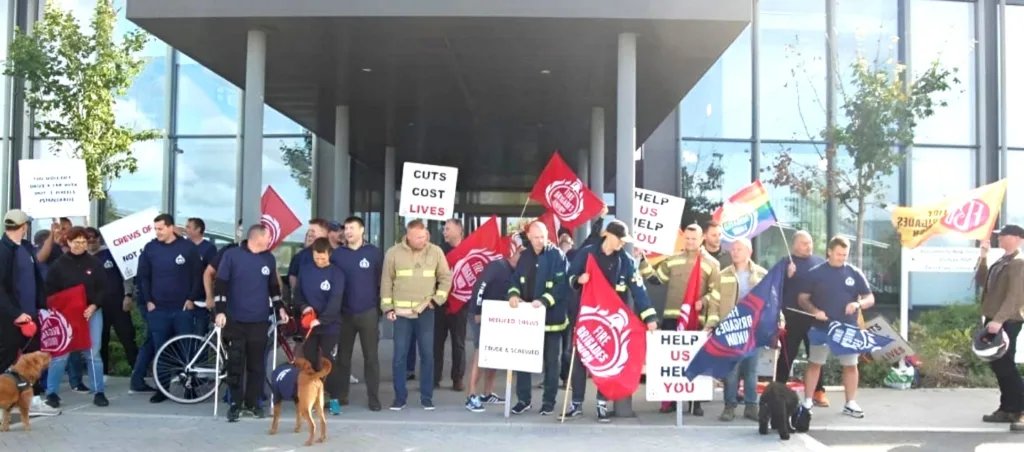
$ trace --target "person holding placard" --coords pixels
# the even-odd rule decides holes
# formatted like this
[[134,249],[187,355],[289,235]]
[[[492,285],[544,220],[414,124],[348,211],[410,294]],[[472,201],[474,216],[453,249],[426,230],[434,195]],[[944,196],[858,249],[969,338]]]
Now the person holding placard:
[[100,263],[103,268],[106,279],[106,290],[103,297],[103,321],[102,341],[100,351],[104,369],[109,373],[109,355],[110,329],[113,328],[124,349],[127,362],[134,363],[137,359],[139,350],[135,340],[136,331],[131,316],[131,307],[133,302],[131,293],[133,289],[130,281],[125,281],[120,270],[117,266],[114,257],[106,246],[99,229],[93,228],[87,228],[87,234],[89,251]]
[[[566,292],[568,287],[566,274],[567,264],[564,253],[548,240],[548,228],[541,222],[535,221],[528,227],[528,237],[530,244],[521,255],[508,293],[510,306],[516,309],[521,302],[528,302],[535,308],[546,307],[545,335],[543,357],[543,391],[540,415],[549,415],[554,413],[559,377],[562,334],[568,326]],[[531,373],[517,372],[516,390],[518,402],[510,411],[514,414],[522,414],[532,409]]]
[[[582,290],[582,286],[590,281],[591,275],[585,272],[589,256],[593,255],[605,279],[612,284],[616,292],[628,307],[628,297],[632,296],[638,315],[647,325],[649,331],[657,331],[658,323],[656,312],[652,306],[642,279],[637,270],[636,263],[623,249],[624,245],[634,241],[623,221],[611,220],[601,235],[603,239],[600,245],[587,245],[576,254],[568,271],[569,285],[576,290]],[[582,417],[586,386],[586,370],[577,354],[573,365],[572,380],[572,404],[563,417],[570,419]],[[597,399],[597,418],[599,422],[610,422],[610,414],[607,404],[607,398],[598,390]]]

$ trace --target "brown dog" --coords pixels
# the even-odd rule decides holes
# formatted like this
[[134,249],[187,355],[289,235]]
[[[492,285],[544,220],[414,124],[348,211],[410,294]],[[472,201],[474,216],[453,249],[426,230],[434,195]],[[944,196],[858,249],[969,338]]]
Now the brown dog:
[[[287,398],[292,398],[296,404],[296,422],[295,433],[300,432],[303,418],[309,423],[310,435],[305,445],[309,446],[313,444],[317,429],[312,416],[314,408],[319,412],[320,428],[320,435],[316,442],[324,442],[327,437],[327,429],[324,405],[324,389],[323,378],[331,372],[332,368],[331,360],[321,356],[320,363],[321,371],[314,371],[310,362],[302,358],[295,359],[294,368],[280,368],[275,370],[272,384],[275,400],[282,401]],[[281,411],[282,403],[275,403],[273,410],[273,419],[269,434],[273,435],[277,433]],[[297,372],[297,387],[290,387],[289,374]]]
[[24,426],[24,431],[31,431],[29,416],[29,409],[33,395],[33,385],[39,380],[44,369],[49,368],[51,357],[46,352],[35,352],[22,355],[12,368],[7,372],[0,375],[0,407],[3,411],[2,418],[0,422],[0,433],[9,431],[10,414],[14,406],[18,406],[21,420]]

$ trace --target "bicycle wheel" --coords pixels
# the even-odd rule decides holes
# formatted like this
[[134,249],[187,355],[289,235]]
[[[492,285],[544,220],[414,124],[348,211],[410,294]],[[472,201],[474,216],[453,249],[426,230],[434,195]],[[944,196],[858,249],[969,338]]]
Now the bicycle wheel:
[[[216,356],[214,352],[216,345],[212,335],[209,343],[205,337],[189,334],[174,337],[159,349],[153,362],[153,375],[158,390],[170,399],[180,404],[193,404],[202,402],[213,396],[215,388]],[[226,361],[227,355],[222,346],[220,351],[222,367]],[[226,378],[226,370],[221,370],[221,383]]]

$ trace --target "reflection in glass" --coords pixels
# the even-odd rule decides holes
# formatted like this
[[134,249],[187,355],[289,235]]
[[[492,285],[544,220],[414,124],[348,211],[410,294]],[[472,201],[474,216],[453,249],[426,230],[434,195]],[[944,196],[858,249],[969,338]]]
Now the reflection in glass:
[[[803,196],[785,185],[776,185],[770,182],[775,178],[774,164],[781,155],[786,154],[790,156],[794,164],[810,168],[819,168],[823,177],[824,171],[823,146],[806,144],[762,144],[762,161],[761,178],[769,194],[772,206],[790,244],[793,233],[799,230],[807,230],[813,238],[815,253],[823,256],[827,241],[826,233],[827,221],[825,200],[818,194]],[[773,264],[788,255],[788,251],[777,228],[762,233],[758,238],[756,246],[763,262]],[[823,178],[817,184],[824,184]]]
[[176,163],[177,177],[175,181],[175,221],[191,217],[203,218],[207,227],[207,235],[226,240],[233,240],[235,229],[235,205],[237,190],[237,141],[233,138],[203,139],[183,139],[176,139]]
[[1024,78],[1024,6],[1006,6],[1006,31],[1005,35],[1006,43],[1005,62],[1006,72],[1006,112],[1007,124],[1012,125],[1006,130],[1008,145],[1020,147],[1024,145],[1024,129],[1018,126],[1024,123],[1024,83],[1020,83]]
[[751,182],[750,142],[727,142],[683,141],[681,156],[681,178],[682,196],[687,200],[684,215],[680,226],[696,223],[702,226],[711,218],[711,214],[731,195]]
[[732,44],[683,99],[680,110],[681,136],[699,138],[730,138],[749,139],[751,135],[751,81],[752,77],[751,62],[751,29],[749,26]]
[[[1024,177],[1008,177],[1008,185],[1006,197],[1007,203],[1006,223],[1011,223],[1020,225],[1024,224]],[[1024,168],[1024,150],[1012,150],[1007,153],[1007,159],[1006,163],[1008,169],[1014,169]],[[1007,173],[1013,172],[1011,170]]]
[[238,131],[239,105],[239,92],[238,88],[187,56],[179,53],[178,66],[177,131],[179,135],[235,135]]
[[312,216],[310,198],[311,194],[310,187],[311,179],[308,175],[309,167],[303,167],[295,165],[294,161],[286,161],[285,156],[295,149],[302,149],[308,152],[311,148],[311,142],[308,138],[264,138],[263,143],[262,182],[263,186],[261,193],[268,185],[273,187],[283,200],[302,223],[301,227],[285,238],[285,242],[302,245],[307,228],[307,222]]
[[[856,64],[859,58],[864,58],[877,67],[895,67],[895,61],[898,57],[898,2],[890,0],[859,0],[855,2],[845,1],[838,2],[836,12],[837,63],[836,68],[839,79],[837,103],[841,113],[844,99],[856,97],[856,93],[853,86],[851,65]],[[836,118],[840,126],[847,124],[850,120],[840,113]]]
[[818,139],[818,133],[825,127],[825,82],[826,78],[825,47],[826,22],[824,1],[788,0],[762,0],[761,5],[761,42],[760,69],[761,133],[763,139],[796,140]]
[[[951,86],[949,91],[936,95],[936,101],[946,101],[948,106],[936,108],[935,115],[920,122],[916,130],[915,142],[920,143],[971,145],[976,143],[976,127],[975,26],[975,3],[926,0],[915,0],[911,5],[910,40],[911,70],[916,76],[926,70],[933,61],[939,60],[945,69],[951,70],[956,68],[960,84]],[[1012,31],[1007,29],[1008,46],[1014,45],[1010,38]],[[1013,58],[1008,51],[1007,58]],[[1018,39],[1024,39],[1023,33]]]

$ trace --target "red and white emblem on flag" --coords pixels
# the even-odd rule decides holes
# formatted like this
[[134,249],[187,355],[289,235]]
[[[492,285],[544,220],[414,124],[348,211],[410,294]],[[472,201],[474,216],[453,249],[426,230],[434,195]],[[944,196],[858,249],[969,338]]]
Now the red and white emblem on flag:
[[269,249],[273,249],[299,228],[302,223],[284,201],[272,187],[268,185],[261,199],[261,223],[268,231],[270,235],[270,242]]
[[555,215],[563,226],[571,230],[597,216],[600,212],[604,205],[602,199],[583,184],[579,178],[556,151],[551,158],[532,189],[530,198],[542,204]]
[[503,247],[508,243],[503,241],[498,226],[497,218],[494,215],[445,256],[452,271],[452,287],[447,301],[449,313],[455,313],[465,305],[470,296],[479,275],[491,261],[503,258]]

